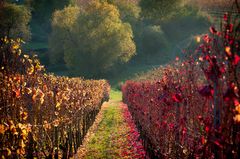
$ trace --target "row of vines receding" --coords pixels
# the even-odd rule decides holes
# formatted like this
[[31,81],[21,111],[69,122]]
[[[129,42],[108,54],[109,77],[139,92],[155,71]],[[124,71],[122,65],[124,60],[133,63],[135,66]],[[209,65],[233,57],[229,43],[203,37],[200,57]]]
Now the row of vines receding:
[[0,158],[68,158],[72,157],[82,143],[83,139],[89,128],[92,124],[103,102],[108,100],[110,87],[106,80],[86,80],[78,78],[59,77],[54,75],[46,74],[44,68],[40,63],[36,56],[31,57],[22,53],[21,48],[22,41],[19,39],[13,40],[6,37],[0,40]]
[[240,14],[238,10],[238,14],[225,13],[222,18],[221,26],[217,28],[213,26],[210,29],[210,33],[197,38],[197,40],[200,44],[195,52],[191,52],[187,58],[183,61],[176,60],[174,64],[163,67],[156,70],[160,75],[153,80],[135,81],[127,81],[122,88],[124,102],[128,104],[131,113],[140,132],[149,156],[153,158],[204,158],[235,159],[240,158],[240,60]]

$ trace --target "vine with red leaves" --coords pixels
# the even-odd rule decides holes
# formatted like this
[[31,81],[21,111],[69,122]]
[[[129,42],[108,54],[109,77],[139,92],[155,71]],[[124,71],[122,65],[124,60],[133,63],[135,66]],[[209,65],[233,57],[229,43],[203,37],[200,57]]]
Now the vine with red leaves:
[[225,12],[221,25],[218,29],[214,26],[210,27],[210,33],[202,36],[199,39],[201,43],[194,53],[190,53],[190,56],[181,62],[177,59],[174,65],[159,68],[161,73],[157,80],[133,81],[127,81],[122,88],[124,102],[127,104],[144,141],[144,145],[148,151],[148,155],[153,158],[220,158],[218,159],[230,158],[235,159],[240,158],[240,68],[240,13],[235,16]]

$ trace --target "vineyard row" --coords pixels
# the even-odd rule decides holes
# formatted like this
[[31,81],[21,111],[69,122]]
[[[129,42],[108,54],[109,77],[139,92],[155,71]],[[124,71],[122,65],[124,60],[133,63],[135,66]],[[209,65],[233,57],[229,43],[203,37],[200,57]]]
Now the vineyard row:
[[180,62],[177,57],[175,63],[155,70],[154,73],[147,74],[147,78],[143,77],[138,79],[146,79],[138,81],[127,81],[122,87],[123,97],[123,101],[127,104],[144,141],[145,148],[148,150],[148,155],[153,158],[207,158],[226,159],[224,158],[235,159],[240,158],[240,64],[240,44],[239,13],[235,18],[229,14],[225,13],[219,31],[214,26],[210,27],[210,33],[196,38],[200,43],[196,50],[190,53],[184,52],[186,56],[184,60]]
[[40,63],[36,56],[23,55],[20,46],[22,42],[20,39],[15,40],[11,40],[7,38],[3,38],[0,42],[0,118],[0,158],[28,158],[30,159],[35,157],[40,158],[70,158],[77,152],[77,148],[82,144],[83,139],[89,128],[93,123],[97,114],[99,111],[103,102],[108,100],[109,96],[110,87],[107,81],[103,80],[86,80],[79,78],[60,77],[55,75],[45,74],[44,67]]

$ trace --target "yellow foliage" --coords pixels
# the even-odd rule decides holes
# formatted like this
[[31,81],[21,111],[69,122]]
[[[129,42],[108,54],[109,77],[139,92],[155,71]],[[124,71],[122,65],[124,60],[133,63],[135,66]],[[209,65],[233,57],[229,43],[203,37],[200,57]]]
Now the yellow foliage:
[[[58,127],[58,126],[65,131],[70,124],[76,122],[75,118],[77,118],[84,114],[80,110],[88,112],[99,109],[104,97],[104,93],[106,86],[108,86],[107,82],[103,80],[84,80],[80,78],[75,78],[61,77],[44,73],[40,64],[39,60],[26,55],[19,57],[10,49],[10,53],[14,55],[15,60],[22,64],[20,71],[24,73],[20,75],[18,71],[18,66],[15,67],[13,72],[12,67],[6,66],[0,66],[5,70],[0,70],[0,79],[4,79],[0,83],[0,93],[4,95],[2,99],[4,104],[2,107],[8,109],[1,109],[0,114],[1,118],[0,131],[0,136],[3,136],[1,143],[1,146],[10,149],[4,149],[5,154],[0,158],[10,158],[17,153],[21,157],[25,155],[25,150],[29,143],[28,139],[30,131],[33,139],[37,143],[42,142],[51,145],[53,141],[49,141],[53,136],[52,132],[53,126]],[[46,152],[51,150],[46,147],[37,144],[37,149],[46,151]],[[13,39],[10,43],[14,43]]]
[[61,104],[62,103],[58,102],[56,104],[56,109],[60,109]]
[[13,43],[12,48],[12,49],[17,50],[20,46],[20,44],[18,43]]
[[7,154],[7,156],[10,156],[11,154],[11,150],[8,148],[6,148]]

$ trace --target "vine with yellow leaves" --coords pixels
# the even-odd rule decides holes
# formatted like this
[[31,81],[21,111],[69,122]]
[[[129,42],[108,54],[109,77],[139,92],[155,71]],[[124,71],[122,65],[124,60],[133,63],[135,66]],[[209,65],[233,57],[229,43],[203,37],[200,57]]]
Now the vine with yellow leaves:
[[45,73],[44,66],[41,65],[36,55],[32,56],[22,54],[21,47],[22,40],[18,39],[16,40],[5,38],[0,39],[0,158],[70,158],[76,152],[89,128],[92,124],[103,102],[109,99],[109,95],[110,87],[107,81],[103,80],[86,80],[79,78],[75,78],[61,77]]

